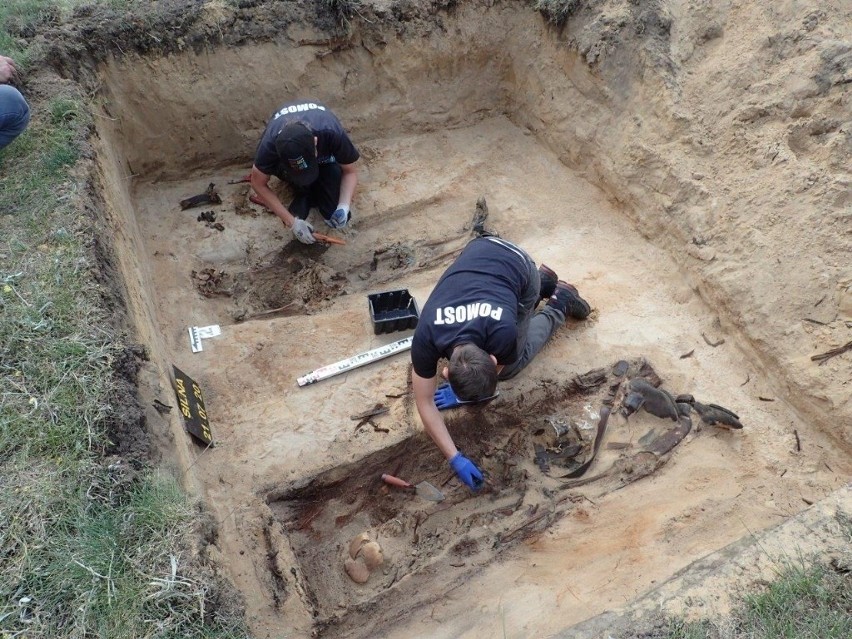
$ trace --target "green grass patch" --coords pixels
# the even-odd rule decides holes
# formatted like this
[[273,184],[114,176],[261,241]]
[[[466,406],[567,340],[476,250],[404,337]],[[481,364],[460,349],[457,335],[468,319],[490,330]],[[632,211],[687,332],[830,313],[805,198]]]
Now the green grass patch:
[[15,60],[19,70],[26,70],[30,65],[34,52],[19,35],[48,21],[60,11],[62,3],[50,0],[4,0],[0,5],[0,54],[11,57]]
[[[81,468],[68,465],[44,464],[3,469],[8,489],[0,495],[0,508],[9,517],[0,532],[0,551],[12,560],[3,567],[4,578],[0,584],[0,630],[12,634],[26,630],[28,636],[55,637],[89,636],[112,637],[245,637],[244,629],[236,616],[225,617],[206,604],[211,576],[191,566],[192,549],[185,546],[185,530],[197,519],[197,513],[172,477],[150,474],[126,487],[120,485],[127,479],[120,468],[89,467],[86,484],[76,485]],[[38,540],[37,545],[24,540]]]
[[707,639],[712,636],[711,631],[712,627],[709,622],[704,621],[693,623],[687,623],[681,620],[672,620],[669,627],[664,635],[665,639]]
[[852,576],[818,565],[788,568],[777,581],[772,584],[763,592],[747,596],[743,606],[736,616],[736,628],[739,635],[761,639],[847,639],[852,636]]
[[19,68],[25,70],[30,67],[38,52],[29,43],[28,38],[38,30],[48,25],[56,23],[71,13],[75,7],[87,5],[98,5],[119,9],[123,9],[140,4],[140,0],[102,0],[95,2],[88,0],[3,0],[0,4],[0,54],[14,58]]
[[845,568],[839,570],[825,565],[815,558],[797,565],[788,565],[779,574],[776,580],[759,591],[745,594],[729,618],[718,620],[703,620],[689,623],[679,619],[670,620],[666,629],[657,636],[663,639],[847,639],[852,636],[852,574]]
[[[201,514],[173,479],[145,468],[145,460],[107,460],[103,454],[112,447],[106,425],[118,407],[111,402],[117,387],[112,364],[123,355],[123,347],[100,294],[92,248],[96,222],[81,204],[85,201],[86,165],[79,160],[90,153],[87,141],[93,123],[85,100],[66,82],[53,88],[41,78],[38,101],[28,95],[32,116],[28,128],[0,153],[0,559],[0,637],[246,637],[237,603],[229,607],[215,600],[223,590],[211,569],[198,560],[195,547]],[[80,2],[41,0],[6,0],[0,3],[0,53],[14,58],[29,80],[38,76],[38,52],[29,47],[29,34],[60,19]]]
[[100,428],[107,410],[103,400],[110,390],[111,344],[97,327],[108,325],[92,281],[87,247],[84,238],[86,221],[79,219],[72,198],[76,185],[67,173],[80,156],[80,142],[90,126],[84,106],[77,100],[62,97],[34,107],[32,121],[27,130],[0,153],[0,231],[0,309],[0,376],[4,390],[0,398],[0,459],[51,455],[78,459],[92,452],[104,438]]

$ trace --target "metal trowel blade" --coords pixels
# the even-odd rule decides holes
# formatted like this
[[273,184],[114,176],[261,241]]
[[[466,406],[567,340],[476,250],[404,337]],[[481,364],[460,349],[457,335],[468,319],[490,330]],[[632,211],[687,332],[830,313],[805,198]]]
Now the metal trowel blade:
[[445,497],[441,491],[431,483],[424,481],[422,481],[415,486],[417,495],[422,498],[428,500],[438,502],[442,501]]

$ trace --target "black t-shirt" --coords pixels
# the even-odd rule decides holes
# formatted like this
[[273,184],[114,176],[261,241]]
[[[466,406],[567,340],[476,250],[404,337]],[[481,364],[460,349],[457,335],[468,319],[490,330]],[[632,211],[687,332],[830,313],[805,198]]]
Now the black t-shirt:
[[313,101],[297,100],[285,104],[273,114],[258,145],[254,162],[255,166],[266,175],[274,175],[284,180],[285,173],[279,165],[280,160],[275,147],[275,138],[287,122],[300,121],[306,123],[317,138],[317,159],[319,164],[328,164],[336,162],[340,164],[350,164],[358,160],[360,155],[337,117],[322,103]]
[[456,260],[441,277],[425,304],[413,338],[411,356],[414,370],[420,377],[431,378],[436,374],[438,361],[443,357],[450,358],[453,346],[463,343],[471,343],[494,355],[500,365],[513,364],[517,359],[517,315],[519,300],[529,275],[526,259],[518,252],[496,241],[485,238],[478,238],[471,241]]

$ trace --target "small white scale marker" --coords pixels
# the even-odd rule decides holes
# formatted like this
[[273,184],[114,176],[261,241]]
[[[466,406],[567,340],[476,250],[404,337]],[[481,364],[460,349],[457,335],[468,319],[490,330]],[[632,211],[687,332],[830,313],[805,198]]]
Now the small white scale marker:
[[204,327],[188,327],[191,348],[193,353],[201,352],[203,350],[202,343],[202,339],[212,338],[221,334],[221,330],[219,325],[212,325]]

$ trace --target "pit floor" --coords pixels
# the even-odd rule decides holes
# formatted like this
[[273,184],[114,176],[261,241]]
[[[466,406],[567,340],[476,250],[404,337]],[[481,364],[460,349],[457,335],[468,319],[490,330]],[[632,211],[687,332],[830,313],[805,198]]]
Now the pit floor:
[[[485,227],[516,243],[576,285],[595,310],[587,322],[566,325],[525,373],[500,387],[504,398],[522,394],[544,379],[559,380],[624,358],[644,357],[652,362],[666,389],[725,405],[737,412],[746,428],[737,432],[707,429],[683,442],[666,465],[653,476],[578,507],[537,539],[508,550],[457,588],[413,602],[390,604],[410,608],[382,628],[382,637],[476,637],[480,636],[545,636],[635,598],[695,560],[739,538],[782,521],[842,485],[852,467],[812,425],[801,423],[748,357],[736,334],[727,333],[670,258],[645,240],[598,188],[570,171],[536,138],[499,116],[462,129],[356,142],[362,152],[354,226],[339,234],[348,244],[323,248],[298,246],[276,218],[253,206],[257,216],[234,213],[245,201],[248,186],[226,184],[248,172],[248,165],[198,174],[179,182],[135,185],[136,216],[144,239],[158,321],[175,364],[194,378],[203,388],[217,446],[199,453],[197,469],[220,524],[219,549],[244,597],[256,637],[299,636],[311,627],[312,617],[295,595],[276,604],[268,586],[266,492],[362,457],[417,433],[420,422],[393,397],[407,392],[409,357],[403,354],[301,389],[295,379],[311,370],[411,334],[373,335],[365,296],[381,290],[408,288],[422,305],[450,258],[440,258],[465,244],[477,197],[485,196],[490,213]],[[236,321],[245,311],[233,297],[199,295],[190,272],[210,268],[243,274],[273,263],[286,266],[295,260],[320,260],[327,300],[307,300],[308,311]],[[427,268],[381,264],[375,272],[369,268],[375,250],[398,243],[414,248],[415,264],[432,263]],[[389,403],[392,411],[377,421],[388,433],[363,428],[354,433],[351,416],[380,402]],[[180,211],[179,200],[203,191],[209,182],[215,182],[224,204]],[[203,353],[192,354],[186,327],[221,324],[222,336],[205,340]],[[211,229],[195,219],[203,210],[214,210],[225,231]],[[377,636],[365,626],[345,636]],[[342,570],[342,558],[329,557],[330,570]],[[318,231],[327,231],[315,212],[311,219]],[[794,429],[804,444],[797,452]]]

